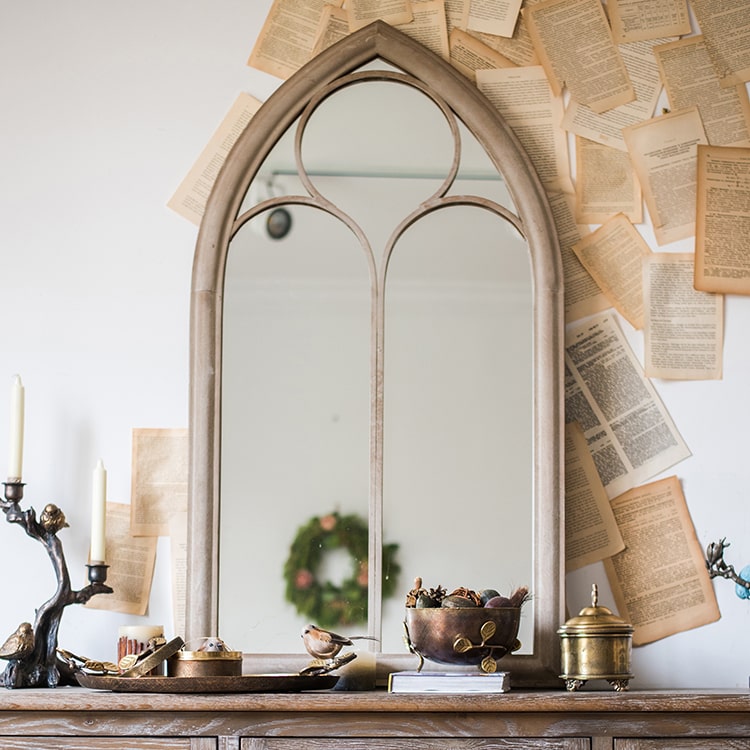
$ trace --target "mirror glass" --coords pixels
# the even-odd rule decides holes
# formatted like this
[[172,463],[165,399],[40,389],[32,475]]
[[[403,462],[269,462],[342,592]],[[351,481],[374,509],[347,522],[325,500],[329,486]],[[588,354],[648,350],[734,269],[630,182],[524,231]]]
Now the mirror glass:
[[[420,91],[393,81],[367,81],[341,89],[321,104],[306,124],[300,155],[316,190],[361,229],[364,242],[340,218],[318,207],[293,202],[306,191],[290,162],[293,130],[275,147],[242,206],[248,212],[265,199],[287,201],[254,216],[233,237],[227,257],[223,319],[222,429],[219,619],[220,635],[235,648],[256,652],[286,652],[298,646],[294,639],[311,616],[287,601],[284,571],[293,538],[315,515],[355,514],[367,522],[370,493],[372,327],[379,294],[384,294],[383,530],[385,543],[398,544],[396,559],[401,571],[383,607],[381,650],[403,652],[403,601],[417,574],[430,586],[495,588],[506,593],[532,579],[532,402],[532,303],[528,245],[508,221],[482,206],[458,204],[427,213],[393,238],[400,224],[443,185],[454,159],[454,140],[441,110]],[[462,145],[470,144],[481,158],[462,158],[463,175],[452,185],[448,195],[477,196],[512,207],[506,188],[470,134],[461,128]],[[326,551],[315,579],[341,586],[353,567],[347,550]],[[248,527],[238,520],[257,514],[268,518],[267,533],[248,544]],[[534,645],[529,605],[520,637],[525,649]],[[338,629],[367,628],[365,609],[356,623],[343,614]],[[238,607],[237,594],[252,600]]]

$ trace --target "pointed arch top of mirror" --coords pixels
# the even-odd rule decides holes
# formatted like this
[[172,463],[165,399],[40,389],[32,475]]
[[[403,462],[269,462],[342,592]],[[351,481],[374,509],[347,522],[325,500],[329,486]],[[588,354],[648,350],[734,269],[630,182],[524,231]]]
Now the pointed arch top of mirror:
[[[533,292],[533,496],[529,500],[533,507],[533,579],[529,584],[534,600],[533,653],[504,657],[500,668],[510,670],[515,686],[559,686],[559,640],[555,631],[564,619],[563,428],[563,356],[562,273],[559,246],[549,202],[531,162],[503,118],[476,86],[447,62],[411,38],[382,22],[375,22],[330,46],[283,83],[256,113],[231,150],[214,184],[200,227],[194,258],[191,297],[190,399],[189,404],[190,449],[185,640],[217,633],[221,439],[222,300],[227,254],[245,195],[268,154],[321,89],[379,59],[403,72],[444,102],[480,143],[507,186],[518,216],[518,227],[529,247]],[[412,655],[378,654],[378,674],[415,666]],[[371,509],[372,550],[379,549],[380,509]],[[273,520],[257,514],[259,529],[247,528],[248,539]],[[237,606],[247,606],[239,596]]]

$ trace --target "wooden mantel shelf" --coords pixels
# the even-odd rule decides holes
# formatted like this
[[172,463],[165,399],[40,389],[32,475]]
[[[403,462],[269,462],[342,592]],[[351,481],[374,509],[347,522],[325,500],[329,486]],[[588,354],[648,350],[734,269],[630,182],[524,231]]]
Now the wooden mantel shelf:
[[516,690],[500,695],[418,695],[390,694],[384,691],[358,692],[325,691],[304,693],[184,694],[122,693],[68,687],[46,690],[0,690],[0,749],[5,750],[210,750],[729,750],[750,750],[750,690],[677,690],[617,692],[591,689],[570,693],[563,690]]
[[294,693],[190,694],[122,693],[68,687],[53,689],[28,689],[0,691],[0,712],[49,710],[54,711],[172,711],[282,712],[291,710],[297,712],[471,712],[488,713],[501,712],[542,713],[661,712],[750,712],[750,690],[632,690],[621,692],[601,690],[582,690],[577,692],[516,690],[500,695],[480,695],[390,694],[384,691],[353,692],[329,691]]

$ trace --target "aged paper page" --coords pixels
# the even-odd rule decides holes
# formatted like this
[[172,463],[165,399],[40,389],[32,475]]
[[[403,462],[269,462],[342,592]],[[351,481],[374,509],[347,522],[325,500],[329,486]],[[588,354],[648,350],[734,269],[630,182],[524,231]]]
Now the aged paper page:
[[562,100],[552,94],[542,66],[488,70],[478,70],[476,74],[478,87],[498,110],[521,142],[546,190],[573,192],[568,163],[567,136],[559,126],[562,116]]
[[721,616],[701,548],[697,538],[679,481],[672,476],[632,490],[612,500],[612,508],[626,547],[624,551],[605,561],[605,568],[619,615],[634,626],[633,646],[643,645],[671,635],[717,621]]
[[450,58],[446,19],[443,0],[422,0],[412,4],[413,20],[404,24],[392,24],[398,29],[446,60]]
[[654,52],[672,110],[681,110],[696,106],[699,111],[708,143],[715,146],[750,146],[750,101],[745,85],[722,88],[715,72],[702,36],[695,36],[655,47]]
[[700,290],[736,294],[750,294],[750,253],[747,248],[750,235],[750,148],[738,148],[698,146],[697,208],[696,231],[695,287]]
[[188,433],[186,429],[159,429],[137,428],[133,430],[132,453],[131,508],[131,533],[135,536],[165,536],[169,534],[169,518],[174,512],[187,510],[188,448]]
[[449,47],[450,61],[453,66],[471,80],[476,82],[476,69],[493,69],[511,67],[516,67],[514,63],[476,38],[455,27],[450,33],[449,40]]
[[348,18],[346,10],[330,5],[324,7],[316,34],[312,52],[313,57],[329,47],[349,34]]
[[445,11],[447,27],[449,36],[451,32],[454,28],[466,30],[467,26],[471,0],[445,0]]
[[513,36],[510,38],[472,30],[469,33],[519,66],[530,66],[539,64],[539,60],[528,30],[527,24],[523,14],[523,9],[541,1],[539,0],[524,0],[521,5],[521,10]]
[[145,615],[148,607],[156,555],[157,537],[133,537],[130,532],[130,505],[107,502],[106,544],[108,563],[107,584],[113,588],[113,593],[92,598],[84,605],[90,608],[124,613],[134,615]]
[[610,300],[615,308],[637,329],[642,329],[644,324],[643,297],[643,259],[651,253],[649,246],[642,238],[630,221],[622,214],[616,214],[596,230],[581,239],[573,248],[580,261]]
[[599,113],[634,100],[635,93],[619,51],[612,39],[607,19],[600,0],[546,0],[525,9],[524,13],[532,39],[542,64],[546,71],[553,91],[558,97],[566,87],[573,100],[589,106],[594,112]]
[[728,87],[750,81],[750,17],[747,0],[689,0],[706,43],[708,51],[722,86]]
[[666,38],[652,41],[633,42],[619,45],[620,54],[634,88],[636,98],[632,101],[599,114],[595,113],[588,107],[572,100],[567,106],[562,125],[564,129],[593,141],[627,152],[627,148],[622,133],[622,128],[650,119],[653,115],[662,87],[662,83],[652,47],[670,40]]
[[625,548],[605,491],[588,448],[582,428],[576,421],[565,426],[565,530],[566,572],[570,572],[613,555]]
[[260,101],[246,93],[240,93],[237,98],[193,166],[168,202],[168,207],[197,225],[200,224],[208,198],[220,169],[233,145],[261,105]]
[[322,14],[327,4],[342,7],[343,0],[305,0],[304,4],[297,0],[274,0],[268,14],[247,61],[247,65],[280,78],[287,79],[312,58],[312,53]]
[[663,245],[694,235],[696,214],[695,199],[697,145],[707,143],[698,109],[693,108],[653,118],[643,123],[625,128],[623,134],[640,183],[651,219],[657,244]]
[[616,43],[650,40],[662,37],[687,35],[691,33],[691,28],[687,0],[608,0],[607,7],[613,37]]
[[581,224],[602,224],[615,213],[622,213],[634,223],[639,223],[643,220],[642,209],[642,193],[631,162],[627,153],[576,135],[576,182],[576,221]]
[[413,8],[410,0],[347,0],[346,7],[349,19],[349,25],[351,32],[361,28],[376,20],[382,20],[392,25],[396,25],[409,23],[413,18]]
[[467,30],[486,33],[509,38],[513,36],[521,5],[521,0],[471,0],[469,15],[467,21]]
[[611,303],[588,272],[582,265],[573,251],[572,246],[581,239],[581,231],[574,218],[574,196],[559,191],[548,195],[561,250],[565,294],[564,301],[565,319],[566,323],[580,319],[607,309],[611,307]]
[[722,374],[723,316],[723,295],[695,290],[693,285],[694,269],[694,255],[690,253],[654,253],[644,260],[644,300],[646,315],[644,348],[645,372],[648,377],[671,379],[696,380],[720,379]]
[[688,449],[650,381],[645,377],[643,370],[617,324],[613,314],[604,313],[568,327],[566,334],[565,377],[565,422],[577,421],[581,424],[601,480],[610,498],[648,480],[690,455]]
[[186,623],[187,541],[187,511],[180,511],[171,515],[169,524],[172,602],[173,620],[173,632],[178,635],[185,633]]

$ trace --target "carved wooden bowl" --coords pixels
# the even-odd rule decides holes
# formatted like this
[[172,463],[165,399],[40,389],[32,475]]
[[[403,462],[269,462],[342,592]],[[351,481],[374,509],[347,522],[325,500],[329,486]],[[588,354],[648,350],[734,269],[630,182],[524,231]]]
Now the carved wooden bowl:
[[517,638],[520,623],[521,607],[421,608],[407,607],[405,614],[406,641],[409,649],[420,657],[420,670],[424,659],[444,664],[479,665],[484,672],[495,672],[499,659],[520,648],[521,644]]

